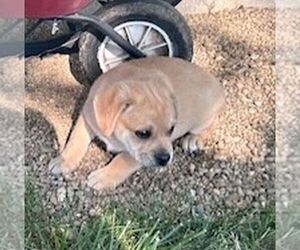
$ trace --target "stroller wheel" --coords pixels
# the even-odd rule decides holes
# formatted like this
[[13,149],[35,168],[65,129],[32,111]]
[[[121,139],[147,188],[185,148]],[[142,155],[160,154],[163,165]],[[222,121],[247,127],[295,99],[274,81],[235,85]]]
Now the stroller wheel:
[[[158,56],[179,57],[188,60],[192,60],[193,48],[193,44],[190,30],[181,14],[172,6],[166,2],[158,0],[122,0],[118,1],[114,1],[101,8],[97,14],[98,17],[109,24],[125,39],[142,51],[148,56]],[[89,32],[84,32],[79,41],[79,61],[86,77],[92,82],[102,73],[112,68],[125,61],[130,59],[130,55],[116,44],[108,37],[104,37],[98,38]]]
[[[115,30],[124,38],[134,45],[148,56],[167,56],[172,57],[174,54],[172,41],[166,32],[158,26],[150,22],[142,21],[129,21],[116,26]],[[98,49],[97,57],[100,67],[103,73],[116,66],[122,62],[130,58],[129,54],[118,46],[107,36],[101,43]]]

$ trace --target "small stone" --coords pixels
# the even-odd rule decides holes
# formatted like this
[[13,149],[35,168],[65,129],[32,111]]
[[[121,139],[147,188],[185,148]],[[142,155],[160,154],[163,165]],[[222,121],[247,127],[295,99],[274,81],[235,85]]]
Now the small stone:
[[217,152],[219,153],[215,153],[213,157],[214,157],[214,161],[215,160],[223,161],[227,159],[227,156],[224,154]]
[[57,205],[58,203],[57,199],[54,193],[53,193],[50,198],[50,202],[54,205]]
[[198,195],[202,196],[203,194],[204,196],[204,189],[202,188],[198,188]]
[[250,108],[249,111],[250,114],[254,114],[257,113],[257,110],[253,108]]
[[58,202],[63,202],[65,200],[66,196],[66,191],[65,187],[60,187],[57,191],[57,198]]
[[89,210],[89,215],[91,216],[95,216],[96,214],[96,209],[93,208]]
[[194,173],[196,167],[195,164],[191,163],[189,167],[189,171],[191,175]]
[[220,190],[215,188],[214,190],[213,188],[213,193],[217,195],[218,197],[220,194]]
[[262,106],[262,102],[258,100],[257,100],[253,103],[255,103],[255,105],[259,107]]
[[71,201],[73,201],[74,193],[74,191],[72,187],[68,187],[67,190],[68,190],[67,195],[68,195],[68,199]]
[[241,138],[237,136],[235,136],[232,138],[232,142],[237,143],[241,141]]
[[224,149],[226,145],[226,144],[224,140],[220,140],[218,144],[218,145],[220,149]]
[[191,195],[194,199],[196,196],[196,191],[193,189],[191,189],[190,192]]
[[251,55],[251,59],[255,60],[259,58],[259,55],[254,53]]

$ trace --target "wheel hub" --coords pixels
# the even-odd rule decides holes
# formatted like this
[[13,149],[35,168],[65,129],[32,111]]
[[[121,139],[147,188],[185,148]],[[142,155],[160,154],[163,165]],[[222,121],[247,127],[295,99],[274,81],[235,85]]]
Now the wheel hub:
[[[173,57],[173,46],[171,41],[167,33],[158,26],[152,23],[144,21],[131,21],[120,24],[114,28],[121,36],[143,52],[147,56],[166,56]],[[104,72],[105,72],[121,63],[130,58],[130,56],[127,52],[122,49],[108,37],[105,37],[99,47],[97,56],[100,68]]]

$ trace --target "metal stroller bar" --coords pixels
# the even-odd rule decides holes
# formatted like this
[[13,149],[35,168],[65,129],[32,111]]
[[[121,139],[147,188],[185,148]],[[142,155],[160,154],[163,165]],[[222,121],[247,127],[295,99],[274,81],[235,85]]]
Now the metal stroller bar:
[[132,45],[127,41],[111,27],[111,26],[104,22],[96,18],[96,17],[78,14],[72,14],[74,15],[63,16],[56,19],[61,19],[71,21],[85,22],[89,24],[92,28],[99,32],[100,32],[105,35],[110,37],[112,41],[113,41],[117,44],[129,54],[133,57],[136,58],[140,58],[145,57],[145,54],[141,51]]

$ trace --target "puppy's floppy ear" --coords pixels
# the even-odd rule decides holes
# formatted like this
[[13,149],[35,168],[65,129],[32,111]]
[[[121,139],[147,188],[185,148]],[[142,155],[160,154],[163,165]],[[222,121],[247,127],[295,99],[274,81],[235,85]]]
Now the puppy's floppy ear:
[[102,133],[106,136],[110,136],[113,132],[116,126],[116,124],[121,114],[130,106],[131,102],[129,99],[125,89],[117,85],[111,86],[99,92],[95,97],[93,103],[96,121]]

